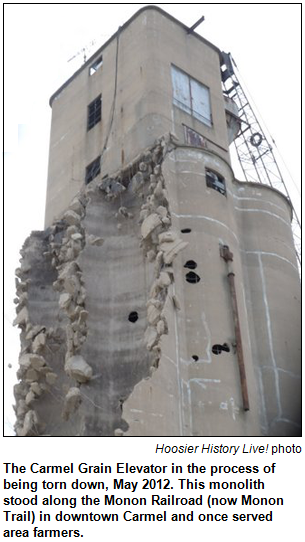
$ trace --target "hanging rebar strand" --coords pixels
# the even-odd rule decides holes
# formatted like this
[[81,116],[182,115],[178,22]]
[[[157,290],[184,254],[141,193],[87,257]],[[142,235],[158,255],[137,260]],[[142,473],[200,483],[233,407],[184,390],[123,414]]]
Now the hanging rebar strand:
[[227,265],[228,271],[228,279],[230,290],[233,314],[235,332],[236,346],[236,351],[238,362],[240,376],[243,407],[244,411],[249,411],[249,402],[247,384],[243,352],[239,318],[237,300],[235,284],[235,275],[232,269],[233,253],[230,251],[228,246],[224,245],[225,246],[220,247],[220,255],[225,261]]

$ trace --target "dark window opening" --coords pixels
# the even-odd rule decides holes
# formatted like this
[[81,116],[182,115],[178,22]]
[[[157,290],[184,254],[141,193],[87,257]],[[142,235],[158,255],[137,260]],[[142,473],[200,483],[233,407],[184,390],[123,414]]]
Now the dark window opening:
[[206,183],[208,187],[213,189],[217,191],[223,195],[226,195],[226,191],[225,182],[224,178],[220,175],[210,170],[206,170]]
[[91,76],[102,66],[103,62],[103,56],[101,56],[90,66],[89,71],[89,75]]
[[192,283],[197,283],[201,280],[199,276],[195,273],[192,271],[190,271],[190,272],[186,274],[186,278],[187,282]]
[[94,127],[101,119],[102,103],[102,99],[100,94],[99,96],[88,105],[88,110],[87,129],[88,131]]
[[90,164],[86,167],[85,183],[87,184],[93,180],[100,172],[100,156],[97,158]]
[[217,344],[213,345],[212,350],[213,354],[218,355],[222,353],[220,352],[230,352],[230,348],[227,343],[222,344],[224,345]]
[[134,311],[129,314],[128,319],[130,322],[135,323],[138,319],[138,313],[135,311]]
[[185,264],[184,267],[190,269],[195,269],[197,268],[197,264],[196,262],[192,260],[188,260]]
[[196,363],[199,359],[200,358],[196,355],[193,355],[192,358]]
[[185,229],[181,229],[181,233],[186,234],[186,233],[190,233],[192,230],[189,228],[183,228]]

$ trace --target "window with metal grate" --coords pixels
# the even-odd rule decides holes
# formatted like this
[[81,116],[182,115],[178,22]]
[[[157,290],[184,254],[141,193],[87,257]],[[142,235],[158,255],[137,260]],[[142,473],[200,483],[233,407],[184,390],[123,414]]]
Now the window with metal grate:
[[94,127],[98,122],[100,122],[102,114],[102,99],[100,94],[99,96],[88,105],[87,129],[88,131]]

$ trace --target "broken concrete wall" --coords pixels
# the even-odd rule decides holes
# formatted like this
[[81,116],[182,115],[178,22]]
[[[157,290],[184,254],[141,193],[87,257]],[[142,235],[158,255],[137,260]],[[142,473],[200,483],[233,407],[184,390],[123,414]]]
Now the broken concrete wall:
[[[122,405],[138,381],[149,377],[153,368],[157,368],[160,356],[159,340],[167,331],[167,322],[163,311],[173,277],[171,265],[177,253],[187,245],[171,231],[171,220],[162,170],[163,159],[172,146],[171,137],[166,137],[145,152],[130,166],[112,177],[93,181],[78,194],[60,219],[44,232],[34,232],[27,240],[21,252],[21,268],[17,272],[20,277],[17,284],[17,316],[15,322],[21,329],[20,381],[15,388],[17,421],[16,428],[17,435],[113,435],[127,430],[128,426],[122,417]],[[164,251],[158,250],[164,244]]]
[[[14,324],[21,328],[20,381],[15,388],[18,435],[228,435],[297,434],[299,430],[299,375],[298,338],[296,332],[296,306],[298,279],[290,225],[290,208],[284,197],[272,189],[236,182],[229,163],[211,151],[179,145],[171,134],[161,138],[124,169],[102,179],[97,178],[81,190],[60,219],[44,232],[33,232],[21,251],[21,265],[17,272],[17,316]],[[233,270],[237,287],[237,300],[251,411],[244,412],[236,352],[237,348],[226,264],[220,250],[225,244],[233,254]],[[208,186],[205,179],[206,168],[218,172],[226,179],[226,195]],[[289,304],[289,327],[285,320]],[[295,400],[289,401],[292,392]]]

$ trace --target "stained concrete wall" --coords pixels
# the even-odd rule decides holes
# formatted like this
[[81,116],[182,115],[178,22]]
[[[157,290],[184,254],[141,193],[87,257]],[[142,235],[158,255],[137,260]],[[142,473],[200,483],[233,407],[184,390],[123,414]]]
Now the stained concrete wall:
[[[20,380],[15,389],[17,421],[17,435],[300,435],[300,376],[299,279],[291,229],[291,207],[283,195],[267,186],[237,182],[230,165],[225,101],[221,89],[218,49],[198,36],[187,33],[186,28],[157,8],[145,8],[127,23],[85,66],[52,97],[52,122],[45,232],[34,232],[23,246],[21,264],[17,273],[16,324],[21,329]],[[208,126],[174,105],[171,81],[172,63],[210,88],[213,125]],[[244,412],[236,351],[236,337],[228,279],[228,267],[219,250],[226,244],[233,254],[233,267],[249,397],[250,411]],[[102,121],[87,133],[87,105],[101,92],[103,100]],[[85,166],[102,153],[101,172],[87,187],[84,183]],[[206,185],[207,168],[224,177],[226,192],[225,196]],[[194,261],[200,282],[188,283],[186,263]],[[103,65],[92,77],[88,74],[89,66],[103,52]],[[194,147],[186,137],[185,126],[194,131],[199,146]],[[226,345],[219,354],[212,350],[214,345]],[[115,93],[116,55],[118,51],[117,89]],[[112,103],[116,98],[112,124]]]
[[[52,118],[49,158],[49,166],[45,221],[47,226],[62,213],[84,182],[86,166],[101,154],[101,176],[112,173],[127,164],[159,137],[172,130],[183,141],[183,123],[196,130],[217,145],[218,152],[223,153],[229,161],[227,128],[222,95],[218,49],[195,34],[188,34],[186,28],[158,8],[141,9],[138,15],[129,22],[77,72],[70,82],[57,91],[51,100]],[[172,64],[185,71],[210,89],[213,126],[209,127],[178,108],[172,108],[172,92],[171,69]],[[102,93],[102,120],[87,132],[87,106]],[[103,65],[93,76],[89,75],[90,65],[103,54]],[[107,149],[103,149],[109,134]]]
[[[153,426],[153,434],[212,435],[298,435],[300,430],[301,394],[300,367],[300,325],[297,317],[299,306],[299,278],[290,225],[291,211],[289,204],[281,194],[265,186],[235,182],[231,167],[221,158],[200,149],[179,148],[166,158],[163,169],[169,196],[173,228],[178,232],[187,228],[192,230],[182,236],[189,244],[174,263],[175,280],[171,292],[179,297],[181,310],[177,311],[169,302],[167,309],[170,333],[162,339],[162,355],[159,368],[150,380],[139,383],[124,405],[124,416],[130,426],[127,434],[151,434]],[[236,353],[232,306],[227,275],[228,270],[219,250],[221,245],[228,245],[234,256],[233,267],[235,278],[250,407],[250,411],[244,412]],[[205,180],[205,168],[216,170],[226,178],[227,196],[207,187]],[[189,259],[198,263],[195,271],[202,280],[192,285],[186,281],[187,270],[184,266]],[[218,355],[213,354],[212,345],[226,343],[230,348],[230,352],[223,351]]]

